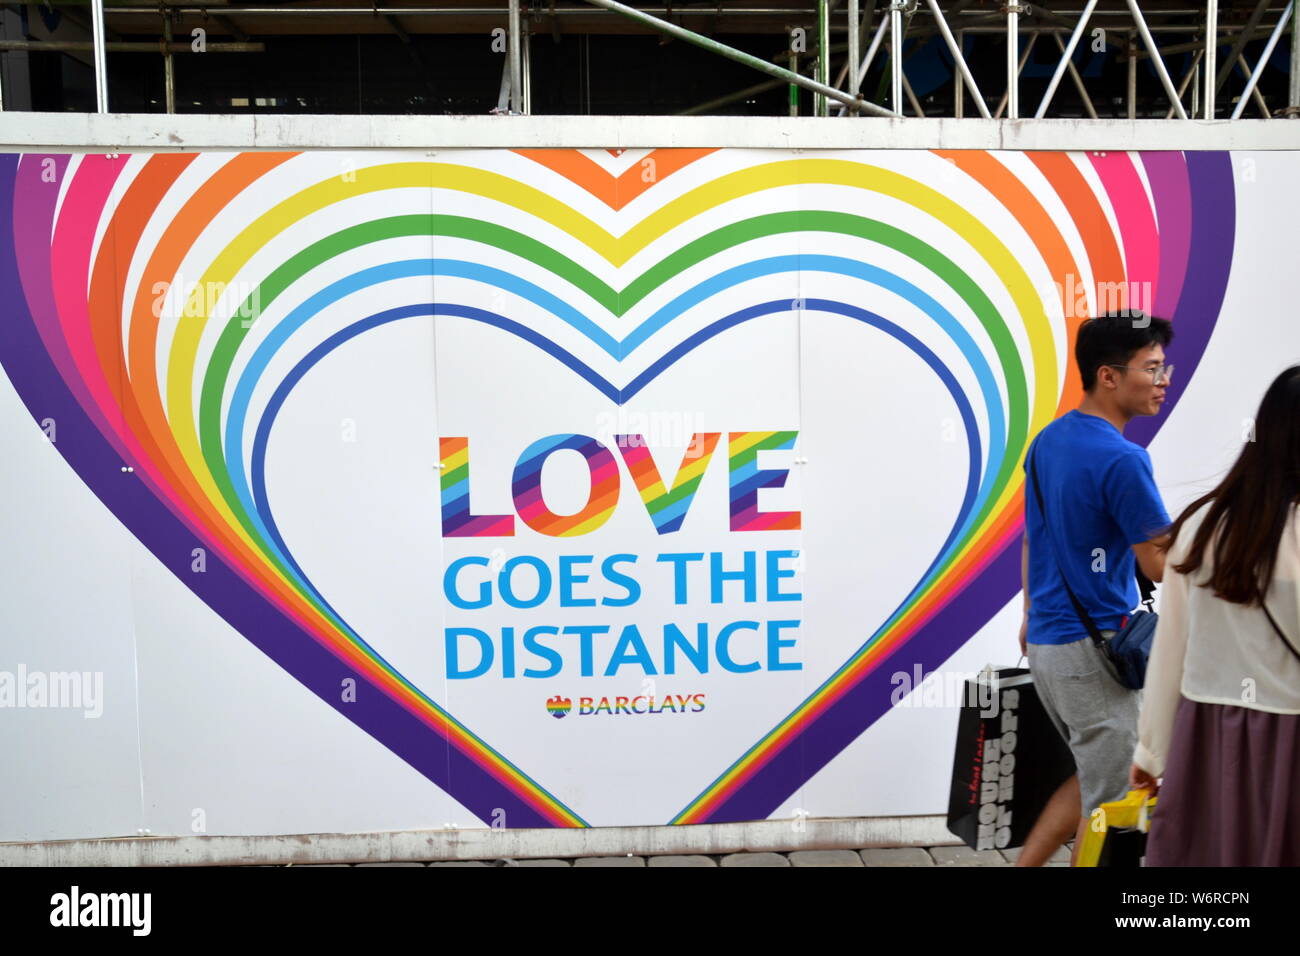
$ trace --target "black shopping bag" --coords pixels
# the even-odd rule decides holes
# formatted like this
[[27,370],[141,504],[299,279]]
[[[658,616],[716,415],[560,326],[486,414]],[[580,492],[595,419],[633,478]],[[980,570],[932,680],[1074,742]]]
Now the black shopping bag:
[[1119,868],[1140,867],[1145,855],[1147,834],[1135,828],[1119,828],[1108,833],[1104,842],[1096,866],[1101,867],[1114,867]]
[[1041,705],[1028,668],[988,668],[967,682],[958,723],[947,823],[949,830],[974,850],[1003,849],[1021,846],[1050,797],[1076,771],[1071,752]]
[[1159,801],[1145,789],[1130,789],[1127,795],[1118,801],[1104,803],[1093,811],[1074,865],[1081,867],[1141,867],[1145,852],[1151,812]]

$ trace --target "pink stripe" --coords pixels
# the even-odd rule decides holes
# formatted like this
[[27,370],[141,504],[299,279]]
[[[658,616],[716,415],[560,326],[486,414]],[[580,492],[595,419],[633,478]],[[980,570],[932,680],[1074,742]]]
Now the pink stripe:
[[763,530],[771,527],[779,522],[788,518],[790,512],[768,512],[757,515],[752,525],[755,530]]
[[[61,331],[51,272],[51,249],[49,243],[54,208],[59,184],[69,165],[69,157],[28,154],[21,158],[15,182],[13,225],[15,236],[23,237],[23,241],[15,243],[21,284],[39,335],[56,369],[75,398],[103,434],[125,458],[122,444],[76,372],[76,365]],[[54,160],[55,182],[47,182],[42,178],[46,159]]]
[[1140,153],[1151,186],[1156,208],[1160,248],[1160,268],[1154,312],[1157,316],[1170,318],[1174,315],[1183,289],[1190,250],[1191,226],[1191,197],[1187,167],[1182,154],[1176,150]]
[[508,515],[484,517],[484,522],[489,522],[484,530],[475,532],[475,536],[508,536],[513,534],[513,518]]
[[511,516],[484,515],[486,516],[476,516],[456,529],[456,536],[460,537],[473,536],[510,536],[513,532],[513,524]]
[[[172,492],[156,464],[148,458],[133,433],[128,430],[100,366],[93,342],[87,296],[90,277],[90,257],[96,225],[106,210],[107,197],[125,164],[96,155],[84,157],[64,197],[49,254],[53,298],[56,305],[41,314],[46,321],[54,311],[61,333],[57,339],[68,346],[67,356],[73,371],[60,367],[60,374],[101,431],[127,463],[136,469],[135,477],[146,482],[155,496],[196,533],[204,526],[191,509]],[[54,335],[54,323],[50,321],[50,335]],[[112,240],[111,228],[104,241]],[[129,381],[123,381],[123,389],[129,389]],[[41,234],[51,230],[41,226]]]
[[630,445],[620,447],[620,451],[625,461],[631,466],[639,465],[645,459],[649,456],[648,448],[644,445]]
[[[124,452],[121,438],[108,422],[76,371],[77,366],[61,333],[61,325],[52,285],[50,236],[56,196],[51,194],[58,184],[42,182],[41,177],[44,154],[28,154],[21,159],[15,186],[13,227],[16,235],[29,237],[29,241],[16,244],[20,281],[40,338],[65,384],[99,430],[127,461],[142,465],[148,464]],[[338,641],[325,637],[272,591],[246,564],[235,559],[189,511],[166,486],[159,483],[150,468],[123,480],[143,479],[157,498],[203,542],[214,554],[282,613],[337,656]],[[81,273],[72,272],[75,288],[85,291],[88,279],[88,258],[80,262]],[[52,156],[58,176],[67,171],[67,156]],[[60,208],[61,214],[71,213],[68,195]],[[64,274],[64,264],[60,263],[60,275]]]
[[1139,283],[1139,289],[1150,289],[1150,300],[1133,303],[1134,307],[1149,307],[1155,296],[1155,284],[1158,280],[1160,252],[1154,215],[1144,187],[1128,154],[1111,152],[1101,156],[1090,152],[1089,157],[1101,180],[1116,218],[1124,250],[1127,283]]
[[[97,356],[91,334],[87,287],[90,274],[91,254],[96,227],[110,191],[124,169],[125,162],[94,154],[85,157],[67,191],[55,229],[52,246],[53,284],[62,329],[75,367],[96,404],[107,413],[115,404]],[[113,252],[114,234],[110,228],[104,235],[105,249]],[[120,316],[115,314],[113,319],[120,322]]]
[[592,483],[598,491],[604,490],[606,485],[618,483],[618,465],[616,459],[611,455],[606,457],[604,464],[592,470]]
[[544,508],[546,506],[542,503],[540,483],[536,483],[523,493],[515,495],[514,500],[516,509],[522,517],[528,509],[534,509],[539,505]]
[[521,518],[531,525],[535,519],[542,518],[553,514],[542,501],[539,494],[530,504],[522,505],[516,500],[516,508]]
[[753,526],[758,511],[755,505],[745,509],[738,515],[732,517],[731,526],[736,530],[747,530]]

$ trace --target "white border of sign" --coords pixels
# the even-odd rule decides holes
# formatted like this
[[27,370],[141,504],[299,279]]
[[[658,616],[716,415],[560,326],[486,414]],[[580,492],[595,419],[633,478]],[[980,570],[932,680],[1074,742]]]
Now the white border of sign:
[[875,118],[830,120],[816,117],[614,116],[366,116],[362,115],[90,114],[0,112],[0,147],[6,151],[256,149],[387,149],[488,148],[647,148],[670,147],[962,149],[999,150],[1300,150],[1300,123],[1283,120],[1194,121],[1045,119],[1016,121],[942,118]]
[[[1016,150],[1300,150],[1300,124],[1279,120],[1202,121],[906,119],[871,118],[834,121],[812,117],[226,115],[90,114],[0,112],[0,150],[7,152],[356,149],[545,148],[637,148],[690,147],[812,149],[859,148]],[[775,820],[679,827],[618,827],[566,830],[446,830],[276,836],[150,837],[0,844],[0,865],[194,865],[398,860],[529,858],[620,854],[711,853],[855,846],[866,847],[955,844],[940,815],[804,821]]]

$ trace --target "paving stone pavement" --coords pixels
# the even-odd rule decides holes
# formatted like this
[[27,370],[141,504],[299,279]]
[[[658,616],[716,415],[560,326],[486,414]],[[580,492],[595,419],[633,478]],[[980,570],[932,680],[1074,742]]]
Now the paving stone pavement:
[[[571,858],[474,860],[470,861],[399,861],[350,864],[295,864],[299,866],[390,866],[473,867],[496,866],[551,867],[825,867],[1008,867],[1014,865],[1021,849],[974,851],[963,845],[945,846],[814,850],[802,850],[785,853],[767,852],[748,852],[708,855],[695,854],[647,856],[627,855]],[[1068,844],[1056,852],[1046,865],[1050,867],[1068,867],[1071,849]]]

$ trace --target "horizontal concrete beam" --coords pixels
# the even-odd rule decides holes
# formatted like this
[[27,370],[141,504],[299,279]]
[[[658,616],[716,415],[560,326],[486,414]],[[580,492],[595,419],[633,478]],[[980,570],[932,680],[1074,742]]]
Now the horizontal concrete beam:
[[942,816],[912,816],[908,817],[773,820],[738,823],[642,827],[603,827],[584,829],[489,829],[249,836],[140,837],[0,844],[0,866],[129,866],[289,864],[594,856],[680,854],[723,854],[744,851],[784,851],[818,849],[946,845],[960,843],[947,830]]
[[420,116],[48,113],[0,112],[0,149],[11,152],[74,151],[385,149],[430,150],[467,147],[574,148],[727,147],[799,149],[868,148],[1024,150],[1300,150],[1300,123],[1283,120],[987,120],[979,119],[666,116]]

